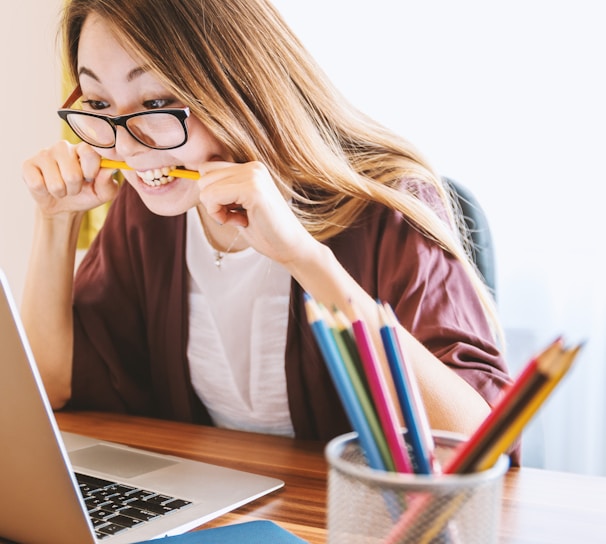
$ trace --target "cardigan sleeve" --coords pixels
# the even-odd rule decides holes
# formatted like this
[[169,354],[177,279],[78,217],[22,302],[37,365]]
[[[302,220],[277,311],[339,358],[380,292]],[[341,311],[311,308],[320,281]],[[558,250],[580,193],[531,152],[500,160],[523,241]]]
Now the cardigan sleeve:
[[[397,233],[402,231],[402,218],[392,213],[386,224],[387,228],[379,246],[379,262],[383,263],[379,272],[379,297],[383,300],[391,300],[395,311],[401,323],[434,355],[466,381],[493,407],[503,392],[512,382],[503,354],[499,349],[476,292],[461,263],[455,258],[415,229],[409,227],[404,243],[397,244],[401,251],[396,256],[393,237],[399,238]],[[509,449],[511,465],[519,465],[521,461],[521,442],[519,438]]]
[[185,252],[185,216],[165,217],[155,215],[147,209],[132,187],[125,183],[109,210],[105,223],[83,260],[76,275],[73,301],[74,339],[71,407],[122,412],[187,421],[209,422],[208,415],[191,387],[186,351],[188,333]]
[[[379,261],[381,265],[379,272],[380,298],[391,302],[400,321],[428,350],[472,385],[490,405],[494,404],[504,387],[511,382],[503,356],[499,349],[476,292],[467,274],[459,261],[415,229],[401,225],[402,219],[394,213],[389,219],[379,245]],[[402,231],[408,231],[404,240],[400,239]]]
[[345,231],[329,243],[340,262],[370,295],[391,305],[402,325],[439,359],[469,382],[492,406],[503,389],[511,381],[503,356],[498,347],[476,292],[461,263],[437,244],[418,231],[399,213],[380,206],[371,206],[356,226]]
[[[476,292],[462,264],[437,244],[418,231],[399,213],[378,205],[371,205],[356,224],[328,242],[339,261],[371,296],[391,304],[401,324],[433,354],[477,390],[489,405],[493,406],[505,388],[512,382],[502,353],[499,349]],[[512,463],[519,464],[519,449],[516,445],[512,450]]]
[[148,412],[151,404],[149,396],[149,374],[146,368],[148,356],[144,341],[145,333],[141,296],[132,267],[124,220],[126,208],[126,194],[123,188],[110,208],[103,227],[96,237],[78,269],[75,279],[73,307],[74,329],[74,340],[71,407],[75,408],[142,413]]

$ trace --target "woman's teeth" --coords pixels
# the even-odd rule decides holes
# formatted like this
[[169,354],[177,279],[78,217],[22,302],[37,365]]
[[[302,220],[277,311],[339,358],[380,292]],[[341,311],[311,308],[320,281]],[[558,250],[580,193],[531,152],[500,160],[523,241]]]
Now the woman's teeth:
[[143,171],[137,171],[138,176],[141,178],[144,183],[150,186],[154,187],[158,186],[165,185],[171,182],[175,179],[174,177],[169,175],[169,172],[175,168],[173,167],[164,167],[161,169],[155,169]]

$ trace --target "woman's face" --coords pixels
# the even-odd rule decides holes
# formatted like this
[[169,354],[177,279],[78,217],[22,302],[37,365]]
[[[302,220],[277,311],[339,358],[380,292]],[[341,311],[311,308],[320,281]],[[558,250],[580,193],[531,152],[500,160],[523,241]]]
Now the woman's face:
[[[177,108],[184,107],[139,61],[126,52],[101,18],[92,13],[85,21],[81,34],[78,55],[79,80],[82,90],[83,109],[112,116],[163,108]],[[122,127],[117,127],[116,144],[114,148],[97,150],[106,158],[124,161],[135,170],[122,172],[126,179],[136,190],[148,208],[159,215],[171,216],[183,213],[200,202],[197,182],[188,179],[178,178],[171,180],[159,173],[164,169],[182,168],[196,170],[205,162],[213,160],[231,161],[229,154],[199,120],[190,115],[186,122],[189,135],[187,142],[180,147],[168,150],[155,150],[141,144]]]

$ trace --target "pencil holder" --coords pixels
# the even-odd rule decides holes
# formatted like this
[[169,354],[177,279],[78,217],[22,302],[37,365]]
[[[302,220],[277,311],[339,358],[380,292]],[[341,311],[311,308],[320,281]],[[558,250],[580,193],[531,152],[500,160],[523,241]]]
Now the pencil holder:
[[[422,475],[385,472],[369,468],[359,446],[356,432],[334,438],[328,443],[325,452],[329,467],[328,488],[328,544],[419,544],[423,543],[442,544],[488,544],[497,542],[500,518],[503,477],[509,466],[509,458],[503,454],[491,469],[482,472],[460,475]],[[459,435],[435,432],[434,437],[436,447],[435,454],[440,463],[444,463],[462,439]]]

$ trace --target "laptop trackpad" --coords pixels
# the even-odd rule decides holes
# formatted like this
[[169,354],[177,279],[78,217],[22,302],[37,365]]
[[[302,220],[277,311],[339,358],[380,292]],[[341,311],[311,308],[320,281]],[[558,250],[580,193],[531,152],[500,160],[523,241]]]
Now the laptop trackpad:
[[69,452],[69,456],[72,464],[87,469],[115,475],[121,478],[131,478],[175,464],[177,462],[142,453],[134,452],[105,445],[99,444],[93,446]]

